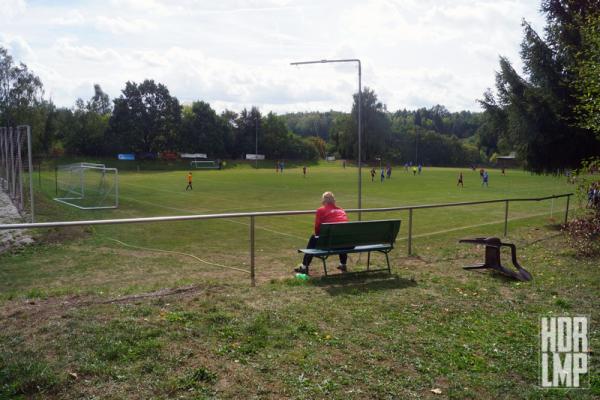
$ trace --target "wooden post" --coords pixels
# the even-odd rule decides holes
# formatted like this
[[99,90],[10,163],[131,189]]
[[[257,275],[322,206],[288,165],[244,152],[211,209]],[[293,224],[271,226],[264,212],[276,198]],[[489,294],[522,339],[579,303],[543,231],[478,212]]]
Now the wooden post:
[[250,264],[250,268],[251,285],[252,287],[256,286],[255,277],[255,217],[251,215],[250,220],[250,259],[251,257]]
[[508,229],[508,214],[509,202],[510,201],[506,200],[505,204],[505,208],[504,227],[504,237],[508,236],[507,235]]
[[408,255],[412,255],[412,232],[413,214],[413,210],[411,207],[409,210],[409,217],[408,236]]

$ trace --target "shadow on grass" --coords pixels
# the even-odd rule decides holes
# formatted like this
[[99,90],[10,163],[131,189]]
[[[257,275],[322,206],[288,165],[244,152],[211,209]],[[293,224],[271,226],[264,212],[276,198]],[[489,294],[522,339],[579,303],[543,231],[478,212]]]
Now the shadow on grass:
[[340,274],[321,278],[317,280],[312,280],[311,284],[317,287],[320,287],[330,295],[334,296],[347,294],[354,295],[383,290],[400,289],[404,289],[417,286],[416,280],[401,278],[397,274],[377,273],[357,273],[355,274]]
[[[529,282],[519,280],[492,269],[479,269],[477,270],[464,270],[472,274],[479,274],[481,279],[490,279],[495,280],[499,282],[510,284],[518,283],[520,282],[525,283]],[[511,266],[507,266],[507,268],[512,269],[516,272],[518,271]]]

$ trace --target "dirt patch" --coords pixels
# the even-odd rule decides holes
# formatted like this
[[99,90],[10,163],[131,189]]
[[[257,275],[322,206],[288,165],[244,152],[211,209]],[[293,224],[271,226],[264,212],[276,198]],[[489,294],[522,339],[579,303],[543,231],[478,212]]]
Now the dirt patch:
[[92,233],[91,227],[73,226],[69,226],[67,227],[57,228],[53,228],[49,229],[43,234],[38,238],[38,242],[46,244],[59,244],[89,237]]
[[70,309],[80,307],[95,305],[136,302],[154,298],[171,297],[184,297],[196,294],[203,289],[198,285],[163,289],[151,292],[134,295],[130,295],[109,299],[100,299],[93,297],[76,295],[65,297],[51,297],[47,299],[39,300],[25,300],[6,303],[0,313],[0,319],[19,319],[24,316],[28,316],[30,320],[40,320],[49,319],[53,316],[60,316]]

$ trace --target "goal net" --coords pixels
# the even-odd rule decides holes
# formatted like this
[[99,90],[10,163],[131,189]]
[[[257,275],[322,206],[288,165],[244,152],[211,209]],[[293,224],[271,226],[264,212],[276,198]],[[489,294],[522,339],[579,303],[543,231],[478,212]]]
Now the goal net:
[[0,127],[0,190],[4,191],[17,210],[22,216],[29,213],[32,223],[34,220],[34,203],[32,173],[32,163],[31,130],[29,126],[24,125],[15,127]]
[[54,200],[68,205],[87,210],[117,208],[119,204],[118,177],[118,170],[115,168],[107,168],[104,164],[88,163],[77,163],[59,166],[56,172],[56,184],[57,196]]
[[203,160],[194,160],[190,162],[190,166],[195,169],[218,169],[219,167],[217,162],[215,161]]

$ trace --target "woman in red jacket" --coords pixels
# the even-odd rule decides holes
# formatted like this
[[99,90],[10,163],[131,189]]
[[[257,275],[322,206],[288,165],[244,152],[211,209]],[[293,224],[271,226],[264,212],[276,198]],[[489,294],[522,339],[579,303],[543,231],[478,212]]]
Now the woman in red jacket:
[[[348,218],[344,210],[336,206],[335,198],[332,192],[325,192],[322,196],[322,207],[316,209],[314,233],[310,238],[306,248],[313,248],[315,247],[320,230],[320,225],[323,223],[339,223],[348,222]],[[312,255],[305,254],[301,265],[294,269],[295,272],[307,274],[309,273],[309,266],[313,257]],[[342,272],[346,272],[347,254],[339,254],[340,263],[338,267]]]

